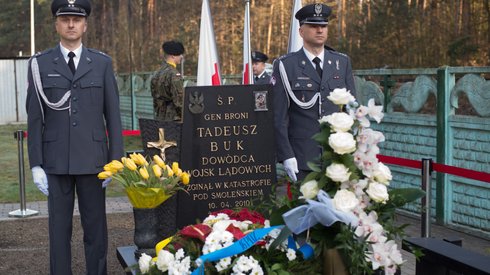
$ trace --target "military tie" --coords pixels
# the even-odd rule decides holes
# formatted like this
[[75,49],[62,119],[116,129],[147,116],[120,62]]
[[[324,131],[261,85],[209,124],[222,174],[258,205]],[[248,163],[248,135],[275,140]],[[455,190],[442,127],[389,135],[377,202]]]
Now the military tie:
[[323,72],[321,67],[320,64],[321,62],[320,58],[316,57],[312,60],[313,62],[314,63],[315,63],[316,70],[318,74],[320,76],[320,80],[322,77],[322,72]]
[[257,82],[259,79],[259,77],[257,76],[254,77],[254,82]]
[[71,52],[69,52],[68,55],[69,58],[68,65],[70,69],[74,76],[76,70],[75,67],[74,60],[73,58],[75,57],[75,53]]

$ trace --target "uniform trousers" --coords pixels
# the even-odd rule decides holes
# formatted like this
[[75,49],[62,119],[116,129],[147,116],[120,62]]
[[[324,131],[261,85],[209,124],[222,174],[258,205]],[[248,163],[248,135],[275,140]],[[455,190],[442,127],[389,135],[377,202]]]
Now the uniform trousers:
[[71,247],[73,216],[75,196],[75,192],[78,199],[78,204],[83,232],[83,238],[86,267],[86,274],[95,275],[103,275],[107,274],[107,259],[108,239],[105,200],[105,188],[102,188],[101,182],[96,175],[58,175],[48,174],[49,193],[48,200],[49,222],[50,260],[50,271],[51,275],[68,275],[72,274],[71,265]]

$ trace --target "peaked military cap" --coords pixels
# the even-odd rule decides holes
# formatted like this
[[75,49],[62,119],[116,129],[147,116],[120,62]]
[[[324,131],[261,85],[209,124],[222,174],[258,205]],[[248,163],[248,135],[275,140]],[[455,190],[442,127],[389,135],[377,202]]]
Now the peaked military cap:
[[90,15],[91,9],[91,5],[89,0],[53,0],[51,7],[52,14],[56,17],[62,15],[69,15],[82,16],[86,17]]
[[332,11],[330,7],[326,5],[317,3],[317,4],[306,5],[302,8],[295,14],[295,18],[298,20],[300,24],[307,24],[324,25],[328,25],[328,18],[331,14]]
[[268,56],[265,54],[261,52],[257,51],[252,51],[251,53],[251,57],[253,62],[266,62],[268,60]]
[[162,44],[162,48],[163,50],[166,54],[175,55],[180,55],[184,53],[185,51],[184,47],[182,43],[177,41],[167,41]]

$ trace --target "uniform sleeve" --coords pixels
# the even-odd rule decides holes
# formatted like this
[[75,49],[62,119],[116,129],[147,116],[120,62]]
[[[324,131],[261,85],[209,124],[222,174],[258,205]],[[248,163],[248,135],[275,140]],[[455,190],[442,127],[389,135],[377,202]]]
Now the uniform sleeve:
[[272,77],[273,87],[273,97],[274,119],[274,124],[276,143],[277,160],[281,162],[289,158],[295,157],[293,150],[288,137],[289,119],[288,108],[289,110],[288,97],[287,92],[285,91],[281,76],[279,70],[279,60],[275,60]]
[[346,77],[346,87],[348,91],[349,89],[351,93],[355,98],[356,96],[356,91],[353,73],[352,70],[351,61],[349,57],[345,57],[347,58],[347,63],[345,75]]
[[26,101],[27,123],[28,138],[27,141],[28,145],[28,149],[29,163],[31,168],[35,166],[43,166],[43,160],[42,153],[43,155],[42,144],[42,136],[44,125],[43,126],[42,108],[43,108],[40,102],[35,89],[33,79],[31,68],[32,62],[32,58],[29,62],[28,71],[28,84]]
[[105,83],[104,88],[104,115],[106,123],[106,126],[109,137],[109,161],[119,159],[123,157],[124,147],[123,149],[122,128],[120,110],[119,97],[119,93],[114,73],[112,66],[112,61],[109,60],[106,65],[106,68],[104,74]]
[[172,86],[170,90],[172,95],[172,100],[175,106],[178,117],[182,117],[183,96],[183,82],[181,77],[177,75],[173,75],[171,83]]

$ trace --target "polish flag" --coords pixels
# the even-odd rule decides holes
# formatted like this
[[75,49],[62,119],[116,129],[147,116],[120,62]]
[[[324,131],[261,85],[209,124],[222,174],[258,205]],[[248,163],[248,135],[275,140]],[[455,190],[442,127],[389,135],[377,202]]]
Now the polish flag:
[[295,0],[293,6],[291,18],[288,47],[288,53],[293,52],[295,52],[301,49],[303,45],[303,40],[301,36],[299,34],[299,22],[295,17],[296,12],[300,9],[302,8],[302,1],[300,0]]
[[242,84],[253,84],[253,75],[251,55],[250,42],[250,13],[249,4],[248,0],[245,7],[244,26],[243,51],[243,69]]
[[202,7],[200,29],[199,51],[197,77],[197,86],[221,85],[221,78],[219,68],[218,57],[215,38],[210,10],[208,0],[203,0]]

